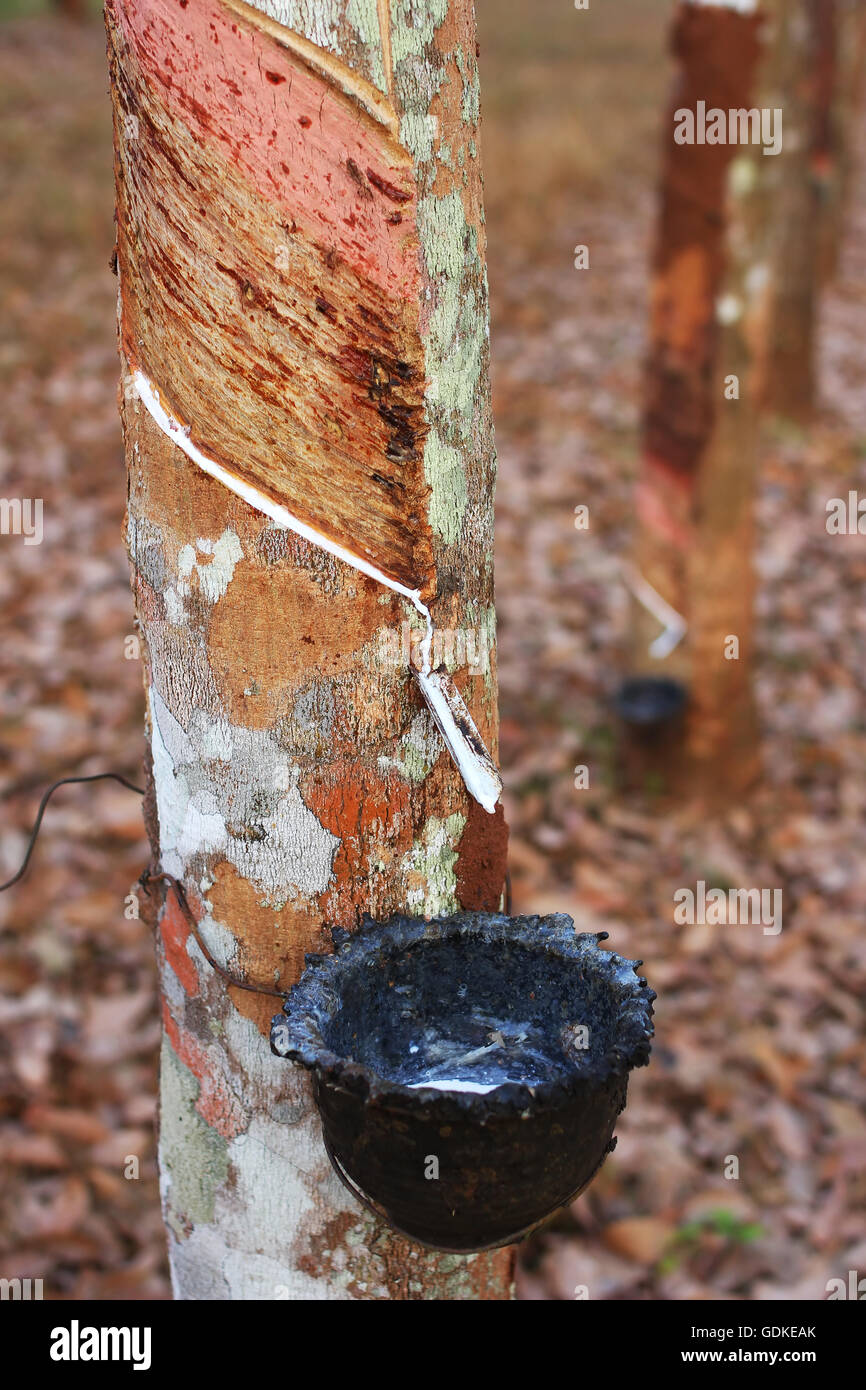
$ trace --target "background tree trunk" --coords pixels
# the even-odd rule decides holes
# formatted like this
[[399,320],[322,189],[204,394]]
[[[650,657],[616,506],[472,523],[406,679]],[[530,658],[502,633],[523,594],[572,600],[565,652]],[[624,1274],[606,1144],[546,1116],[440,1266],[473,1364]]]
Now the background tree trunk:
[[[478,89],[474,16],[470,0],[414,0],[388,5],[269,0],[260,13],[232,0],[109,0],[106,8],[115,118],[123,410],[129,477],[128,543],[144,649],[152,778],[146,817],[156,862],[183,881],[212,953],[250,981],[288,989],[302,971],[304,951],[330,949],[325,923],[354,929],[365,911],[379,918],[396,909],[425,915],[501,905],[507,829],[469,797],[408,672],[405,637],[420,624],[414,608],[390,589],[263,516],[199,469],[143,408],[141,372],[202,453],[247,476],[266,476],[271,458],[309,479],[309,504],[349,548],[395,575],[419,573],[446,659],[488,746],[495,752],[497,725],[492,567],[493,454],[488,381],[488,315],[478,142]],[[271,1056],[266,1033],[277,1001],[226,987],[204,961],[170,895],[159,913],[159,952],[165,1027],[161,1075],[160,1162],[175,1291],[179,1298],[509,1298],[512,1255],[438,1256],[396,1237],[353,1204],[329,1168],[306,1075]],[[425,563],[402,538],[421,536]],[[305,50],[281,23],[316,45]],[[409,495],[401,531],[399,488]]]
[[[658,619],[637,603],[633,608],[631,669],[672,676],[686,685],[691,696],[682,739],[660,743],[648,758],[672,788],[725,799],[751,784],[758,772],[757,725],[751,694],[753,497],[760,409],[803,422],[814,409],[818,299],[838,234],[841,201],[840,146],[850,141],[858,59],[861,12],[838,14],[836,0],[767,0],[752,9],[722,1],[679,6],[672,36],[680,70],[666,128],[659,228],[654,262],[644,435],[645,449],[638,486],[636,570],[687,623],[687,637],[660,661],[648,651],[659,632]],[[675,144],[674,111],[696,108],[699,101],[711,108],[781,112],[781,150],[768,156],[758,144]]]
[[831,18],[833,34],[833,86],[830,95],[830,108],[820,127],[817,155],[822,203],[821,228],[821,277],[823,281],[834,278],[838,270],[838,259],[850,197],[852,173],[856,157],[858,134],[858,118],[862,110],[863,80],[866,69],[866,5],[863,0],[819,0],[824,14],[824,34],[826,43]]
[[[764,306],[764,272],[761,267],[759,148],[743,145],[675,142],[676,110],[749,108],[758,103],[767,48],[763,16],[723,3],[679,6],[671,41],[678,67],[671,104],[665,119],[659,221],[653,265],[644,422],[644,450],[637,486],[635,570],[688,624],[686,637],[667,655],[656,659],[648,649],[660,631],[658,619],[637,602],[633,605],[631,671],[676,679],[688,687],[690,699],[683,737],[674,751],[666,745],[659,772],[668,789],[724,797],[752,782],[757,772],[755,717],[749,681],[752,620],[752,499],[757,442],[750,346]],[[738,659],[726,658],[729,636],[739,641]]]
[[787,0],[776,10],[761,101],[783,110],[783,143],[780,155],[764,161],[769,167],[759,172],[767,182],[766,194],[771,229],[768,259],[770,290],[763,368],[763,401],[770,413],[803,423],[812,415],[815,393],[815,362],[820,269],[821,190],[815,160],[820,146],[826,148],[830,99],[834,78],[833,14],[826,0]]

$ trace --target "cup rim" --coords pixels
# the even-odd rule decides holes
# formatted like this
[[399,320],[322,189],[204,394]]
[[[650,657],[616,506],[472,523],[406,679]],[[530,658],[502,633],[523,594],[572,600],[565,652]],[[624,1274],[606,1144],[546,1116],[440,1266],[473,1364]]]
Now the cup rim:
[[[430,920],[397,914],[380,923],[366,916],[356,932],[334,929],[334,953],[306,955],[306,968],[298,983],[286,994],[282,1011],[272,1019],[271,1046],[275,1055],[294,1061],[313,1073],[318,1083],[356,1096],[363,1101],[411,1112],[435,1111],[436,1116],[501,1117],[554,1107],[625,1078],[633,1068],[648,1064],[653,1033],[652,1014],[656,994],[635,971],[642,963],[599,948],[609,933],[575,933],[573,920],[565,914],[509,917],[504,914],[462,912]],[[601,977],[613,996],[614,1032],[602,1056],[535,1085],[509,1081],[488,1092],[465,1092],[410,1085],[384,1077],[367,1063],[341,1056],[326,1044],[323,1029],[340,1007],[342,976],[371,955],[390,958],[420,944],[442,942],[468,935],[493,943],[505,940],[567,960]],[[279,1026],[280,1046],[274,1039]]]

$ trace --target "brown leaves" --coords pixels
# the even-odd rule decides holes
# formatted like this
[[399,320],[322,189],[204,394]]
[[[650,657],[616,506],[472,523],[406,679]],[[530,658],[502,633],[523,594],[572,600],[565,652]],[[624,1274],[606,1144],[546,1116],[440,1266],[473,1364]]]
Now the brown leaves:
[[603,1231],[604,1244],[611,1250],[641,1265],[655,1265],[675,1235],[675,1228],[671,1222],[654,1217],[633,1217],[611,1222]]

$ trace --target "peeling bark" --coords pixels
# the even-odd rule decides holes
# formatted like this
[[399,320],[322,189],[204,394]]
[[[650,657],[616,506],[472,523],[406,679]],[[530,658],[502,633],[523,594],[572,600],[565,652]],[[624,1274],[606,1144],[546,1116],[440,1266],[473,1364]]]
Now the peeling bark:
[[[497,722],[491,543],[493,466],[474,20],[470,3],[393,3],[384,45],[375,4],[268,3],[262,15],[232,0],[108,0],[107,19],[115,115],[123,414],[129,477],[128,543],[143,644],[153,776],[149,826],[155,862],[182,880],[213,957],[251,982],[287,990],[301,973],[305,951],[330,949],[326,924],[354,929],[362,916],[500,906],[507,831],[470,798],[399,653],[403,623],[420,619],[399,595],[264,516],[199,469],[146,412],[131,385],[133,368],[143,370],[200,448],[390,575],[423,588],[438,630],[484,632],[486,658],[468,671],[465,643],[453,643],[453,676],[488,747],[495,751]],[[306,1075],[273,1059],[266,1037],[274,1000],[223,986],[169,899],[159,915],[159,951],[165,1022],[160,1106],[162,1190],[178,1298],[509,1298],[510,1252],[457,1257],[417,1249],[357,1209],[329,1168]]]

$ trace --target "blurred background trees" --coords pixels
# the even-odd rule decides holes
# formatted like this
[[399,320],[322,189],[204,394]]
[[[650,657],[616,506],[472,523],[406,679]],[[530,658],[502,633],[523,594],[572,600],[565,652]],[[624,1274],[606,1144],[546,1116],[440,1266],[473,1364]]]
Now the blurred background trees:
[[[848,9],[832,0],[769,0],[747,8],[721,2],[677,5],[670,34],[676,72],[663,130],[663,152],[652,282],[643,425],[643,454],[636,495],[635,587],[630,672],[656,682],[663,701],[665,681],[681,682],[688,701],[685,717],[636,726],[626,747],[640,772],[662,772],[675,791],[722,804],[753,784],[761,769],[753,684],[754,638],[753,513],[762,415],[807,424],[815,410],[819,299],[835,259],[833,248],[842,219],[844,151],[852,146],[861,53],[862,7]],[[678,141],[676,112],[724,112],[722,140],[699,129],[693,141]],[[684,619],[684,638],[662,656],[659,618],[645,584]],[[759,142],[734,144],[728,113],[752,110],[767,121]]]

